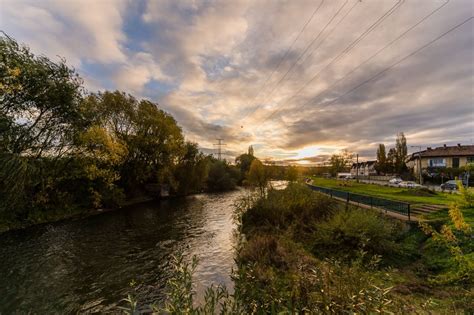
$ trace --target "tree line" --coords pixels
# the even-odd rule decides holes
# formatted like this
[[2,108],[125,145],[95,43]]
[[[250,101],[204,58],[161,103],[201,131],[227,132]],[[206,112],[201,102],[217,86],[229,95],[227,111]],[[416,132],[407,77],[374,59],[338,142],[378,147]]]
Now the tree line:
[[158,104],[118,91],[88,92],[76,71],[67,65],[64,59],[54,62],[44,56],[36,56],[25,46],[5,34],[0,37],[0,230],[19,225],[48,221],[81,212],[85,209],[111,208],[120,206],[127,200],[156,195],[165,186],[171,195],[178,196],[207,191],[222,191],[234,189],[238,185],[251,185],[261,187],[272,177],[279,178],[286,176],[287,171],[265,166],[254,156],[253,147],[249,148],[248,152],[237,157],[234,165],[200,152],[197,143],[186,141],[181,128],[170,114],[160,109]]

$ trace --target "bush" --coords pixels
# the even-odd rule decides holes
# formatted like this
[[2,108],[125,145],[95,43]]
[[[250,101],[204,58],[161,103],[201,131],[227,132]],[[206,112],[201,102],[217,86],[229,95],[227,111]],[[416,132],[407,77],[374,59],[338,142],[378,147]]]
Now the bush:
[[326,221],[317,224],[313,244],[313,253],[318,256],[334,256],[348,258],[352,257],[356,252],[362,249],[372,255],[390,255],[398,252],[399,248],[396,241],[401,234],[402,227],[392,220],[383,217],[375,211],[357,208],[350,208],[346,210],[339,211]]
[[374,286],[374,277],[370,270],[365,267],[374,265],[358,263],[346,265],[334,260],[318,261],[293,242],[279,238],[266,235],[253,237],[244,247],[240,255],[241,263],[236,281],[236,290],[241,305],[245,306],[245,313],[273,314],[280,313],[288,314],[293,313],[365,313],[379,312],[384,311],[390,302],[389,295],[390,289],[385,289]]
[[333,213],[338,206],[335,201],[324,195],[315,193],[306,186],[299,184],[290,184],[285,190],[270,190],[265,198],[261,198],[254,202],[247,211],[243,214],[242,221],[244,232],[256,227],[264,227],[272,229],[281,229],[286,228],[290,225],[295,224],[301,228],[309,227],[311,222],[319,221]]

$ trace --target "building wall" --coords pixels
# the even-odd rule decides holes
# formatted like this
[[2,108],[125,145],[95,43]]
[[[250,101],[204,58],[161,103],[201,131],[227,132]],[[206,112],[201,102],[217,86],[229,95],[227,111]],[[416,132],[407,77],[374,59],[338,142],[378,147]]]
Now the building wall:
[[[453,158],[455,157],[422,157],[421,162],[421,164],[422,170],[428,168],[430,165],[430,160],[434,159],[441,158],[445,160],[445,168],[449,168],[453,167]],[[418,172],[419,162],[417,158],[416,160],[407,162],[407,167],[412,168],[413,168],[415,173],[417,173]],[[463,156],[465,157],[459,157],[459,167],[463,167],[467,164],[468,158],[468,157]]]

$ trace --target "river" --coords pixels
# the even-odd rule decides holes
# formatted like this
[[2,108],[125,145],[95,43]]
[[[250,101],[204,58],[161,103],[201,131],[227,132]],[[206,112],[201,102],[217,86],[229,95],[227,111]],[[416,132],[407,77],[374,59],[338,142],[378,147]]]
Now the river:
[[119,302],[132,290],[129,284],[133,280],[136,284],[134,289],[142,305],[163,300],[166,281],[170,275],[169,256],[182,250],[189,261],[193,254],[199,258],[199,264],[193,278],[198,296],[202,296],[204,288],[212,284],[223,284],[232,289],[231,271],[234,265],[235,226],[232,218],[235,202],[247,192],[243,189],[219,194],[202,194],[180,199],[149,202],[77,220],[48,224],[0,234],[0,314],[23,313],[31,312],[40,314],[105,312],[114,310]]

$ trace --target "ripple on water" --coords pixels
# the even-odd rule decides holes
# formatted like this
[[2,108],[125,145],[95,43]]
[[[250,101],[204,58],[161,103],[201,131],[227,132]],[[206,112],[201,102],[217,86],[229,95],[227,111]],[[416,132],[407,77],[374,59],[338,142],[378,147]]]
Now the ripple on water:
[[83,219],[33,227],[25,230],[8,232],[0,235],[0,275],[2,282],[0,289],[0,313],[9,314],[15,312],[53,313],[104,312],[113,309],[130,290],[129,283],[134,279],[139,299],[145,303],[151,303],[164,298],[165,284],[170,275],[169,257],[181,249],[190,261],[192,255],[198,255],[199,263],[194,278],[198,297],[202,297],[203,289],[212,284],[224,284],[232,288],[230,273],[234,265],[234,245],[232,216],[235,201],[246,192],[241,190],[222,194],[203,194],[186,198],[161,202],[149,202]]

